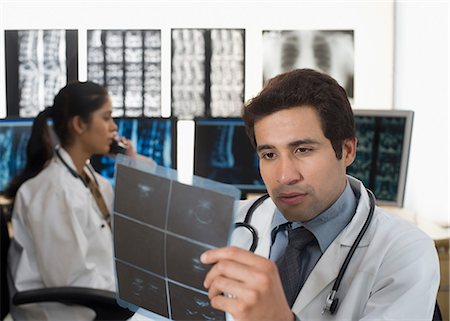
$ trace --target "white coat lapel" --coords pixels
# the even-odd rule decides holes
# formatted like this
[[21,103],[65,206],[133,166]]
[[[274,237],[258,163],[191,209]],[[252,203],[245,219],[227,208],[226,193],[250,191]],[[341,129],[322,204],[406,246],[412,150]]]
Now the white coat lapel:
[[[357,192],[361,194],[359,201],[354,217],[347,227],[340,233],[336,239],[328,248],[322,256],[312,271],[299,294],[293,306],[293,311],[301,311],[326,287],[335,280],[349,250],[360,231],[368,215],[369,209],[369,200],[367,192],[364,189]],[[372,237],[371,233],[368,232],[362,239],[358,247],[367,247]]]

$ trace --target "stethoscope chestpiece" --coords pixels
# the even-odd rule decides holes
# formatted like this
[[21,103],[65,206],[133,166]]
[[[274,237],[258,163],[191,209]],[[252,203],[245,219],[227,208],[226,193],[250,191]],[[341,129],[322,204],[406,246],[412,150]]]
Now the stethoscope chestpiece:
[[324,308],[322,312],[322,314],[326,311],[327,311],[332,315],[336,312],[339,300],[336,296],[337,291],[332,289],[326,299]]

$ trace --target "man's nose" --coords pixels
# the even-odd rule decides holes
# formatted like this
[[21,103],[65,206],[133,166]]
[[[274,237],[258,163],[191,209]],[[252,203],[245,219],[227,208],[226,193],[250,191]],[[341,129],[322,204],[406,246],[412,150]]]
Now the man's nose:
[[302,180],[303,178],[300,171],[299,165],[295,158],[290,156],[284,156],[279,158],[277,172],[277,176],[278,176],[277,180],[280,184],[287,185],[292,185]]

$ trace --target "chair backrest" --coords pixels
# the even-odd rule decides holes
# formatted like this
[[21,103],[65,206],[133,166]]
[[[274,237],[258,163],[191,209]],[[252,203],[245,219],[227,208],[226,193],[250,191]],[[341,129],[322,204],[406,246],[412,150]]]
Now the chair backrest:
[[0,228],[1,240],[1,250],[0,285],[0,300],[1,298],[0,307],[0,320],[3,320],[9,312],[9,294],[7,282],[7,254],[10,242],[10,238],[9,236],[5,214],[3,210],[3,206],[0,205],[0,214],[1,224]]
[[443,320],[440,309],[437,302],[436,303],[432,321],[441,321]]

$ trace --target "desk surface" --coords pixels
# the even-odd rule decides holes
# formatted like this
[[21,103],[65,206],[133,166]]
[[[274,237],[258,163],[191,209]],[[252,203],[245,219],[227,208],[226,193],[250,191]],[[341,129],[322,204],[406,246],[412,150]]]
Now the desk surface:
[[426,233],[434,240],[438,242],[441,241],[448,241],[450,237],[450,233],[448,229],[444,228],[437,224],[424,217],[417,215],[411,211],[401,208],[395,207],[391,207],[383,206],[381,207],[392,213],[396,214],[405,219],[415,224]]

